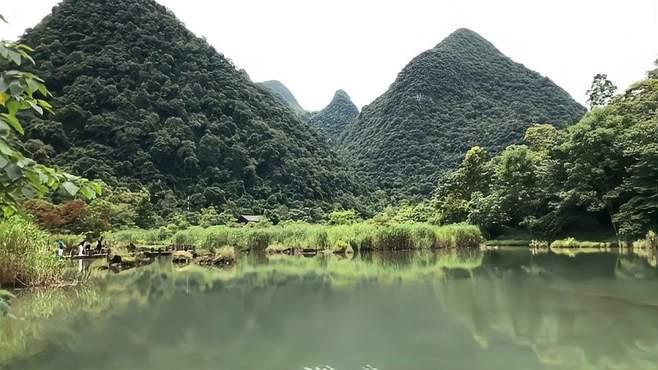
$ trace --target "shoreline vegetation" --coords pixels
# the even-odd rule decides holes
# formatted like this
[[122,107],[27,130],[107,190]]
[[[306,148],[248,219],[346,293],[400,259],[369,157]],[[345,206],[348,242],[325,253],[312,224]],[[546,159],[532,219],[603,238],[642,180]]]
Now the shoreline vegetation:
[[[658,245],[656,232],[649,232],[646,237],[631,243],[617,242],[607,239],[599,241],[578,240],[572,237],[553,241],[518,239],[487,240],[477,226],[466,224],[453,224],[440,226],[424,223],[407,222],[401,223],[378,223],[372,220],[351,222],[344,224],[313,224],[302,222],[287,222],[277,225],[264,222],[245,225],[190,226],[176,230],[165,227],[154,229],[127,229],[103,233],[107,245],[112,251],[112,256],[107,256],[107,267],[133,268],[150,263],[155,255],[171,255],[174,262],[185,264],[193,263],[204,266],[225,266],[233,264],[240,253],[259,252],[294,255],[339,254],[396,251],[447,249],[464,249],[510,247],[527,248],[534,250],[610,250],[614,248],[627,249],[656,249]],[[86,236],[51,234],[41,229],[33,222],[17,217],[0,222],[0,288],[34,287],[39,286],[52,287],[82,283],[87,276],[69,267],[68,259],[56,257],[56,242],[61,239],[70,249]],[[118,264],[111,259],[118,255]]]
[[480,231],[476,226],[465,224],[456,224],[440,226],[422,223],[407,223],[380,225],[366,221],[343,225],[329,225],[292,222],[281,225],[230,227],[232,226],[215,226],[207,227],[193,226],[170,235],[165,229],[146,230],[140,229],[123,230],[106,234],[107,243],[118,245],[137,244],[157,246],[167,245],[177,247],[192,246],[210,250],[225,247],[233,247],[240,251],[251,250],[262,250],[274,252],[290,249],[341,252],[350,250],[354,252],[375,250],[379,251],[425,249],[458,248],[477,248],[484,239]]

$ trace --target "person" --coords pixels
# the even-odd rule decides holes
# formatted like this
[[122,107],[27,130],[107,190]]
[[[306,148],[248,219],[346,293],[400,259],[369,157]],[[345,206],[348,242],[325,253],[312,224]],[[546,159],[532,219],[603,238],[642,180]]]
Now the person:
[[95,253],[97,254],[101,254],[103,246],[103,237],[101,236],[97,241],[95,249]]
[[90,255],[91,253],[91,243],[89,241],[85,241],[84,244],[84,254],[86,255]]
[[64,255],[64,251],[66,246],[64,242],[62,240],[58,240],[57,243],[57,256],[59,257],[63,257]]
[[78,256],[83,256],[84,254],[85,240],[84,240],[80,242],[78,246]]

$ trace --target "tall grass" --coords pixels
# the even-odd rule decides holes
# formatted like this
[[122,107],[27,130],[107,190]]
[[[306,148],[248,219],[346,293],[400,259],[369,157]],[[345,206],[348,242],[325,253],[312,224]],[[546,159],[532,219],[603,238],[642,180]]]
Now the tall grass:
[[50,236],[33,224],[20,218],[14,218],[0,222],[0,287],[31,286],[47,284],[59,280],[63,273],[63,263],[55,256],[55,246],[50,243]]
[[239,227],[217,226],[205,228],[195,226],[177,232],[169,237],[164,237],[155,230],[125,230],[105,235],[108,240],[115,243],[158,244],[189,245],[209,249],[231,246],[241,250],[261,250],[271,247],[325,250],[343,249],[348,246],[356,251],[377,250],[396,250],[446,248],[464,248],[477,247],[483,239],[478,227],[465,224],[439,226],[416,223],[407,223],[391,225],[381,225],[365,222],[348,225],[327,225],[300,223],[289,223],[282,225],[263,227]]

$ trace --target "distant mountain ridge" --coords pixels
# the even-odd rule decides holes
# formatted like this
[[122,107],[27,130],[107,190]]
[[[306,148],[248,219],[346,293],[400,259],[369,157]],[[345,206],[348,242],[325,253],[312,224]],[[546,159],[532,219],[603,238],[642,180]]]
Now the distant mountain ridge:
[[301,116],[305,116],[308,112],[300,105],[292,92],[281,82],[277,80],[271,80],[255,83],[258,85],[263,87],[273,93],[277,97],[286,105],[292,109],[295,113]]
[[347,127],[359,114],[359,110],[354,104],[348,94],[343,90],[336,91],[332,100],[327,107],[322,110],[311,115],[309,121],[310,125],[317,128],[330,142],[335,144],[339,142],[343,135]]
[[480,144],[495,153],[511,144],[520,142],[527,127],[535,123],[549,123],[562,127],[578,121],[586,110],[551,80],[512,61],[481,36],[469,29],[459,29],[447,37],[435,47],[418,55],[400,72],[395,81],[385,93],[363,109],[358,119],[350,125],[341,144],[341,150],[350,157],[362,177],[371,179],[373,184],[392,193],[411,195],[430,193],[438,174],[443,170],[455,167],[469,148]]

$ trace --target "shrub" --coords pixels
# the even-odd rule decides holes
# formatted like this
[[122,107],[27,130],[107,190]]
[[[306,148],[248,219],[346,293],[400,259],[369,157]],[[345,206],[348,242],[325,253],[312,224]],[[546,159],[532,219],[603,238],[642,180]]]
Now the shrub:
[[56,257],[55,246],[49,244],[50,236],[30,222],[20,218],[14,217],[0,223],[0,286],[30,286],[41,285],[59,280],[63,273],[63,263]]
[[570,238],[555,241],[551,243],[550,247],[553,248],[607,248],[612,247],[612,243],[606,242],[597,242],[583,241],[579,241],[572,237],[568,237]]

